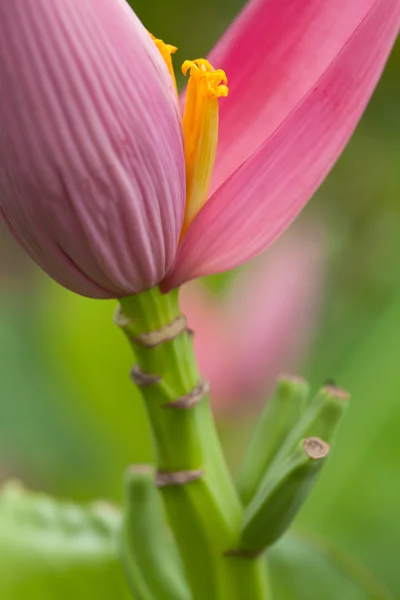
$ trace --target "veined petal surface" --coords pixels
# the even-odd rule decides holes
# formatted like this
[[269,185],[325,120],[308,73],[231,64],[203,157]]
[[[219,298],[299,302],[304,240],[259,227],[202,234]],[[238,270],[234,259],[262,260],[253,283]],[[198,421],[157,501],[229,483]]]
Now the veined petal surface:
[[82,295],[98,297],[116,297],[139,292],[156,284],[170,267],[175,255],[182,223],[185,200],[185,173],[181,127],[175,91],[165,63],[150,36],[124,0],[0,0],[0,212],[13,233],[37,264],[62,285]]
[[[339,45],[332,41],[334,52],[325,55],[326,62],[317,69],[312,69],[312,54],[320,51],[316,45],[307,52],[313,79],[307,69],[307,61],[300,67],[294,62],[291,77],[293,84],[305,77],[308,84],[294,105],[286,104],[286,112],[279,114],[265,140],[217,189],[193,222],[181,244],[174,267],[164,283],[164,288],[168,289],[192,278],[233,268],[264,250],[286,229],[321,183],[342,151],[359,120],[374,89],[399,30],[400,4],[399,0],[355,0],[349,3],[338,0],[278,2],[274,0],[260,0],[252,6],[271,5],[279,12],[279,6],[299,6],[299,19],[302,15],[301,6],[320,6],[320,11],[325,10],[326,16],[323,31],[330,40],[333,30],[340,41]],[[243,118],[252,126],[255,108],[243,101],[242,108]],[[235,82],[235,73],[230,73],[227,65],[221,64],[229,73],[229,80]],[[281,35],[291,38],[293,31],[281,29]],[[249,38],[241,43],[253,45],[253,39],[248,30]],[[216,176],[219,180],[224,169],[220,166]],[[262,78],[259,78],[259,93],[262,94]],[[342,35],[343,27],[347,33],[347,38]],[[230,98],[236,93],[231,87]],[[222,135],[222,154],[225,147]],[[268,94],[263,95],[268,105]],[[284,105],[285,92],[281,96]],[[336,13],[338,6],[343,10]]]

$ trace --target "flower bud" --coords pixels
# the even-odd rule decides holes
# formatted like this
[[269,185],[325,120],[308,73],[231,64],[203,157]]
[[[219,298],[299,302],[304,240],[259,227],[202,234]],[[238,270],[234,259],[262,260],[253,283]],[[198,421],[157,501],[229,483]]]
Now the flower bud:
[[0,87],[2,91],[0,118],[0,214],[16,238],[35,262],[60,284],[77,293],[98,298],[119,297],[143,291],[160,281],[172,265],[179,239],[185,202],[185,179],[182,134],[175,90],[167,68],[154,42],[124,0],[14,0],[0,3]]

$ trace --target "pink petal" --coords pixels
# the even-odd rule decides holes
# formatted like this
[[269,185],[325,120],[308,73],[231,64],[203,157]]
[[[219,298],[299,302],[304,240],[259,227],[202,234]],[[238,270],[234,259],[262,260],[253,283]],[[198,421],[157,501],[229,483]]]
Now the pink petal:
[[[253,257],[271,244],[292,221],[326,176],[343,149],[355,127],[373,91],[398,32],[400,16],[400,3],[396,0],[368,0],[353,2],[343,5],[340,19],[333,18],[335,12],[332,7],[336,2],[324,0],[326,11],[326,29],[333,29],[342,41],[340,50],[334,45],[335,55],[311,86],[305,63],[299,72],[292,74],[292,82],[307,77],[308,90],[292,111],[285,116],[270,136],[248,160],[230,176],[205,205],[189,229],[179,249],[176,263],[163,286],[168,289],[192,278],[229,269]],[[364,9],[357,22],[351,21],[353,29],[345,44],[340,33],[342,27],[347,28],[347,21],[355,10],[355,5]],[[243,103],[242,110],[250,122],[254,107]],[[289,29],[285,34],[292,37]]]
[[236,276],[226,296],[212,296],[200,283],[194,282],[181,289],[181,304],[190,326],[195,332],[194,343],[196,355],[201,372],[210,381],[213,409],[219,413],[249,412],[258,406],[259,401],[264,401],[280,373],[296,371],[307,349],[316,325],[322,293],[325,260],[324,241],[320,225],[312,227],[300,228],[287,234],[268,252],[262,255]]
[[[254,0],[248,3],[211,53],[210,60],[216,67],[224,69],[228,76],[230,92],[228,99],[220,103],[220,127],[218,151],[211,194],[244,162],[249,158],[280,125],[287,116],[298,104],[324,73],[368,13],[379,1],[374,0]],[[391,1],[391,7],[397,6],[397,1]],[[386,11],[383,6],[377,10]],[[390,39],[385,44],[390,45]]]
[[6,223],[28,253],[47,273],[67,288],[84,295],[99,297],[116,297],[138,292],[156,284],[170,267],[177,248],[185,202],[184,163],[180,119],[172,82],[164,62],[146,31],[124,0],[13,0],[0,3],[0,87],[2,91],[0,110],[0,211]]

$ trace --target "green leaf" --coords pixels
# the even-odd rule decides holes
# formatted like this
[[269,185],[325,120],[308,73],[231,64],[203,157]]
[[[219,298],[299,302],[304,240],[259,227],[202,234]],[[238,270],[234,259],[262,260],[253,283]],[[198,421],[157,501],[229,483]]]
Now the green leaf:
[[353,559],[346,556],[332,546],[313,538],[289,535],[285,537],[275,546],[268,551],[267,557],[270,573],[273,598],[281,600],[393,600],[391,596],[362,565]]
[[3,487],[0,496],[0,597],[9,600],[87,600],[93,598],[97,600],[127,600],[129,596],[119,558],[118,540],[121,520],[119,511],[106,503],[99,503],[81,507],[73,503],[59,502],[43,494],[26,492],[19,484],[10,483]]

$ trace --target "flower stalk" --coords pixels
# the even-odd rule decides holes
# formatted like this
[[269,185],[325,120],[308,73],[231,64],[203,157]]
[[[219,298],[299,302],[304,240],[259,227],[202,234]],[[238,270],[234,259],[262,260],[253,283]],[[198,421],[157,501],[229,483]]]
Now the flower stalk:
[[163,295],[157,287],[141,294],[121,299],[115,322],[122,328],[133,348],[137,361],[131,376],[140,387],[149,419],[155,446],[157,474],[155,478],[185,569],[193,600],[242,600],[250,597],[254,600],[269,600],[264,560],[259,557],[230,556],[226,554],[229,549],[237,547],[243,514],[243,509],[224,460],[210,410],[207,388],[198,371],[193,350],[191,333],[187,331],[179,307],[177,289]]

